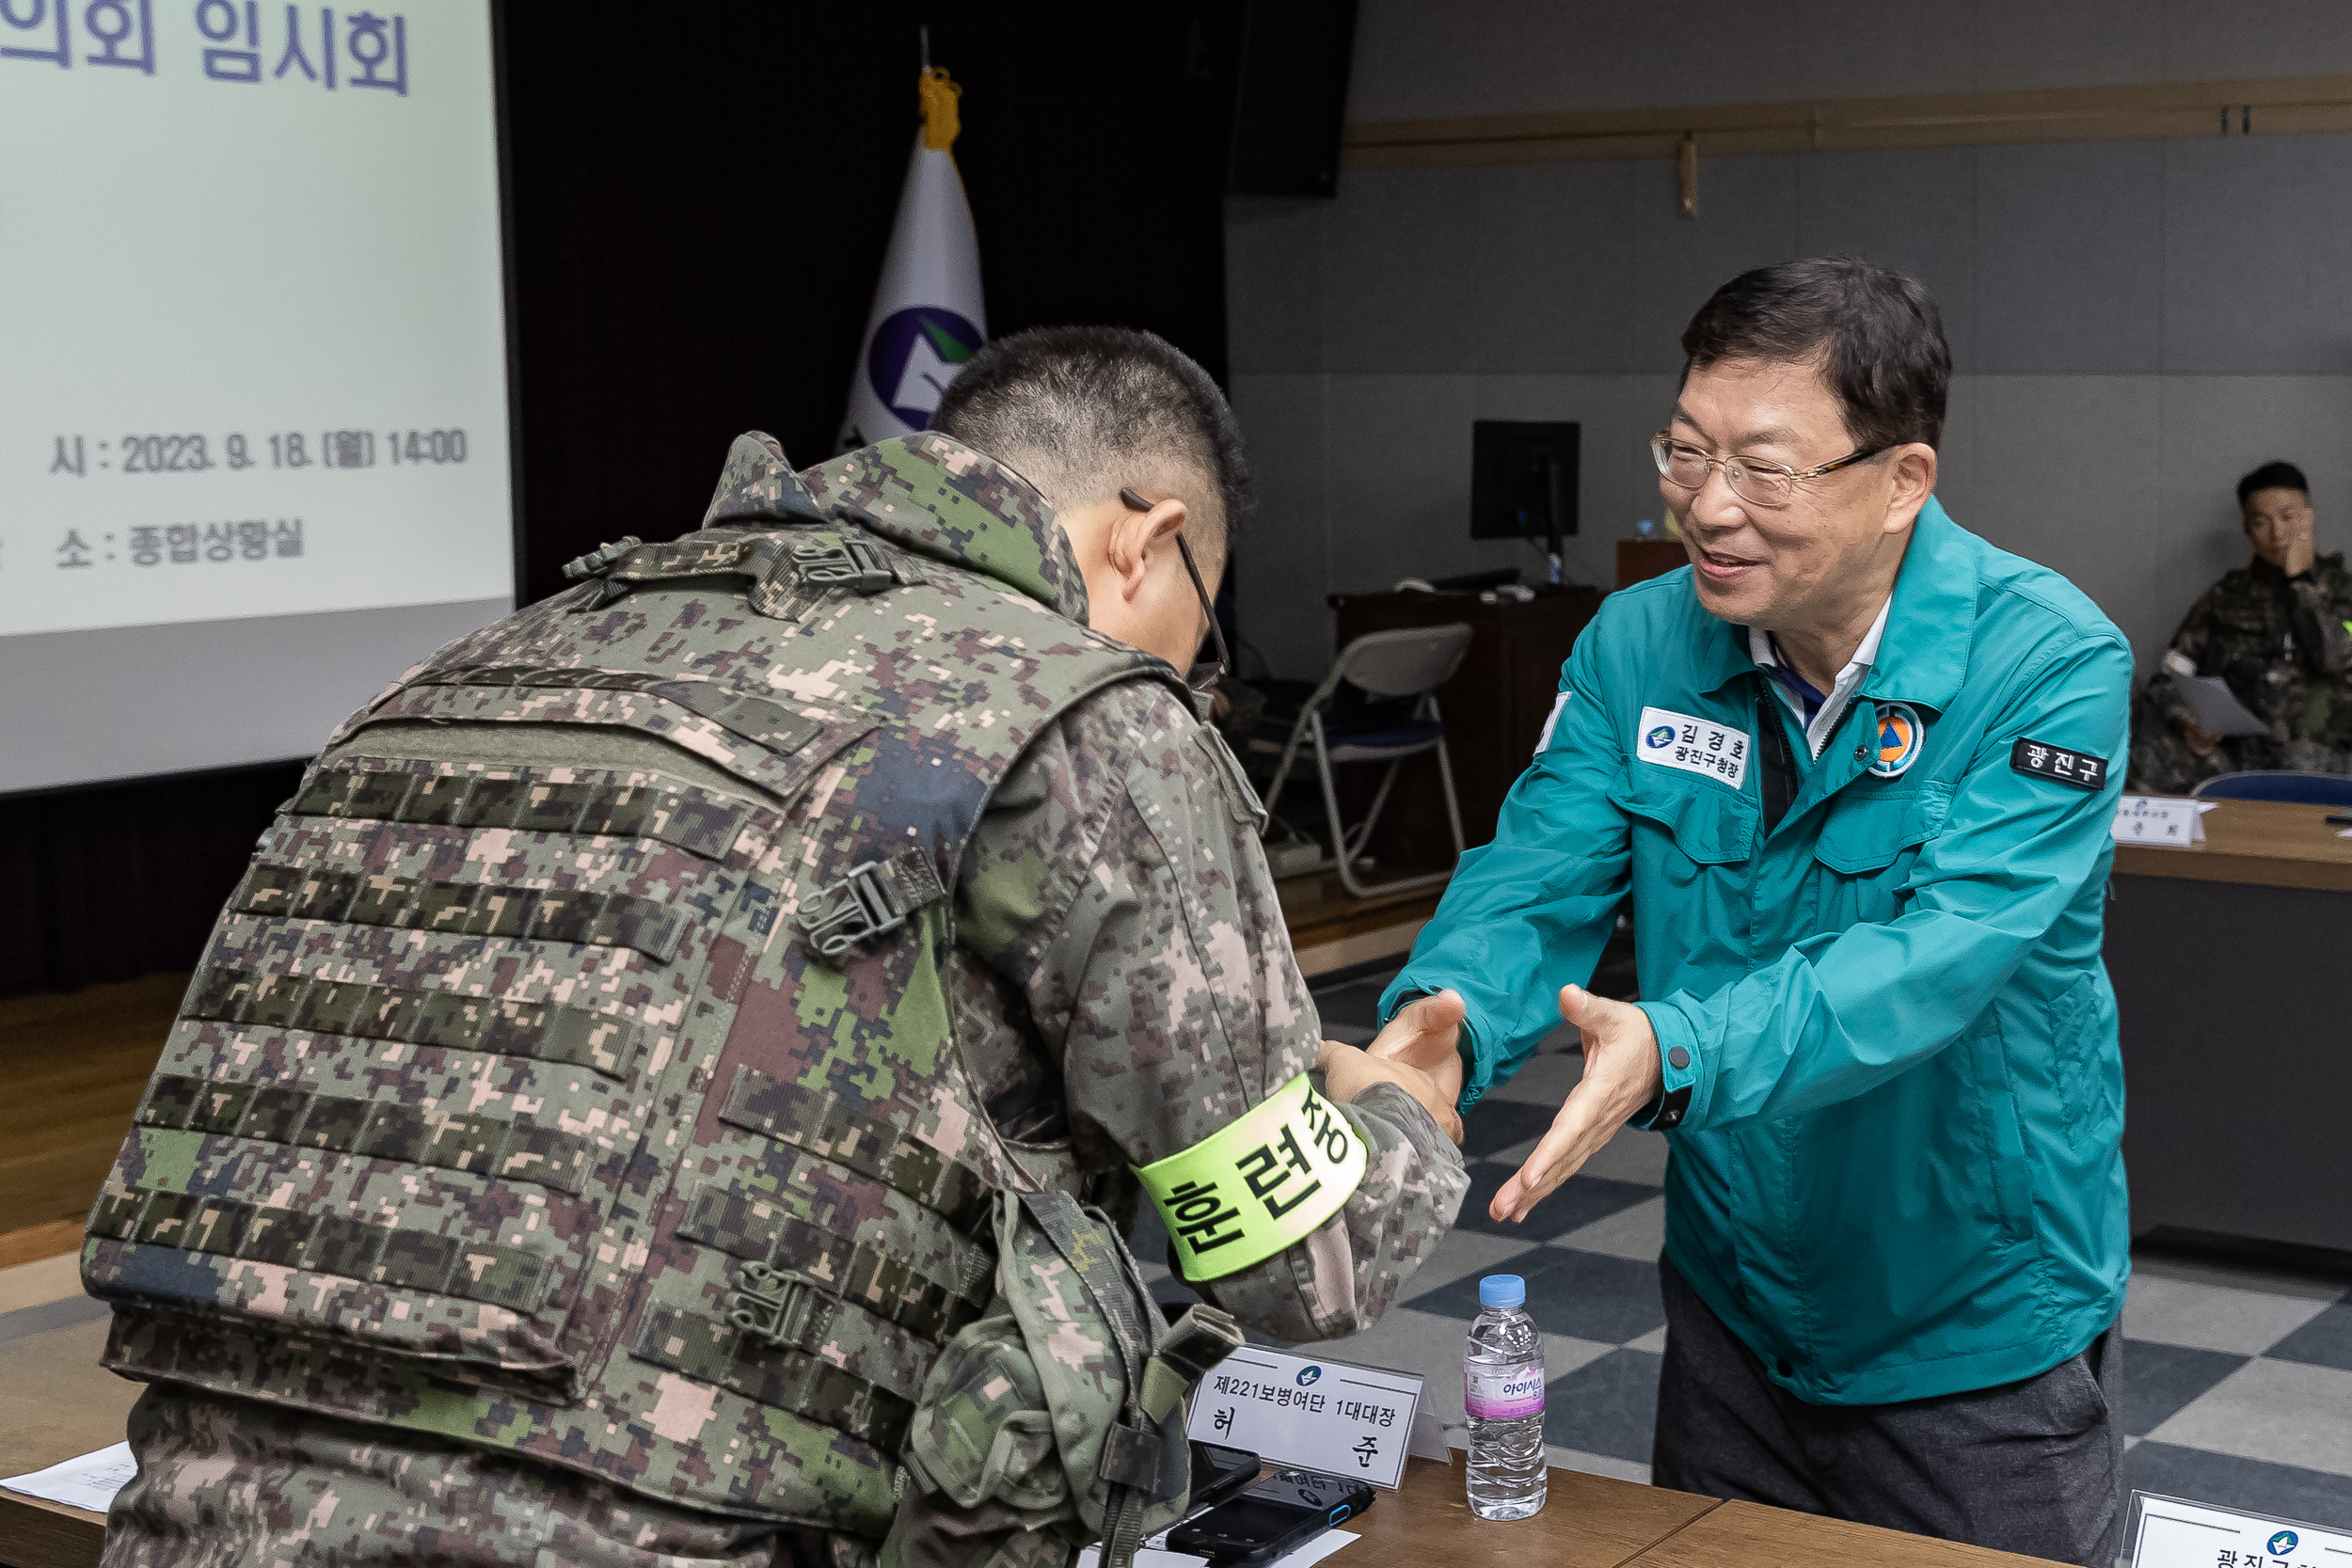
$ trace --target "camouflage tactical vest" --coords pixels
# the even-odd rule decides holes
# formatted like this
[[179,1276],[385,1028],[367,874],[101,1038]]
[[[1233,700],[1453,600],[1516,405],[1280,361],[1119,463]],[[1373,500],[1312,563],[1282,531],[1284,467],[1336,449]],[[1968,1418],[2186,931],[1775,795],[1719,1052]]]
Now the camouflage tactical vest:
[[[938,1351],[991,1302],[993,1191],[1020,1184],[959,1058],[945,987],[960,861],[990,794],[1030,739],[1069,705],[1114,682],[1174,674],[1047,608],[1083,603],[1073,562],[1041,499],[1016,475],[948,439],[885,441],[796,477],[771,438],[739,437],[703,531],[663,546],[625,542],[575,563],[586,582],[440,651],[341,728],[265,837],[218,924],[87,1232],[85,1279],[118,1308],[108,1366],[516,1451],[689,1505],[884,1535],[900,1444]],[[1066,1158],[1045,1180],[1076,1185]]]

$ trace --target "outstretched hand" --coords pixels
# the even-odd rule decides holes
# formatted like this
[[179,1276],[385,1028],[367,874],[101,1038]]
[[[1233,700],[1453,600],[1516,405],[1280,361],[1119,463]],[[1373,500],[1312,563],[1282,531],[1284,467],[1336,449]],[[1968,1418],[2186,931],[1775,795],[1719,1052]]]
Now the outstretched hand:
[[1574,985],[1562,988],[1561,1016],[1581,1033],[1584,1064],[1581,1079],[1570,1092],[1551,1126],[1518,1171],[1503,1183],[1489,1207],[1492,1219],[1522,1221],[1534,1207],[1585,1164],[1659,1091],[1662,1079],[1655,1033],[1646,1013],[1637,1006],[1602,998]]
[[1323,1043],[1318,1066],[1326,1074],[1326,1091],[1331,1099],[1345,1104],[1375,1082],[1390,1082],[1403,1088],[1423,1105],[1453,1142],[1459,1146],[1464,1132],[1456,1106],[1463,1075],[1458,1057],[1430,1071],[1405,1062],[1380,1059],[1359,1048],[1327,1038]]
[[1397,1010],[1368,1048],[1372,1055],[1382,1060],[1401,1062],[1429,1071],[1438,1071],[1452,1063],[1458,1089],[1460,1064],[1458,1041],[1467,1006],[1459,994],[1450,990],[1420,998]]

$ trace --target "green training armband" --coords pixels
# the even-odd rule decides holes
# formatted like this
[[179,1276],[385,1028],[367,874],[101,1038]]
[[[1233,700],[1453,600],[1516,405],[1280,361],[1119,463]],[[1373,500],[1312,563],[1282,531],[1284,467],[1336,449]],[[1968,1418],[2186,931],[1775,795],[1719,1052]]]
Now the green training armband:
[[1204,1141],[1135,1172],[1165,1220],[1184,1279],[1198,1283],[1226,1276],[1281,1252],[1311,1233],[1344,1204],[1367,1171],[1368,1151],[1354,1129],[1301,1073],[1271,1097]]

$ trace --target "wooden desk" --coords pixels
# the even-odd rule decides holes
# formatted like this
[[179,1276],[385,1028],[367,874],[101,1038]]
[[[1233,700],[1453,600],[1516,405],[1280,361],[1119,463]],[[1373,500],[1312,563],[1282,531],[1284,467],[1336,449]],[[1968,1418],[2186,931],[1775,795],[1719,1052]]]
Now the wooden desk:
[[[2327,807],[2222,800],[2204,817],[2205,844],[2180,849],[2119,845],[2107,904],[2105,958],[2117,994],[2128,1099],[2123,1142],[2134,1232],[2169,1227],[2279,1242],[2352,1250],[2352,1147],[2340,1137],[2339,1108],[2352,1101],[2352,1053],[2342,1049],[2352,1003],[2352,845],[2326,824]],[[2293,1150],[2291,1180],[2270,1160],[2235,1157],[2230,1148],[2249,1129],[2265,1148]]]
[[[1473,593],[1331,594],[1340,647],[1371,631],[1461,623],[1472,627],[1472,642],[1454,676],[1438,691],[1468,847],[1491,842],[1502,799],[1526,767],[1556,696],[1562,670],[1577,637],[1597,613],[1602,595],[1597,589],[1543,589],[1532,601],[1484,603]],[[1370,848],[1384,868],[1439,868],[1450,864],[1453,851],[1436,767],[1425,758],[1406,762]],[[1338,768],[1343,809],[1359,814],[1382,770],[1375,767]],[[1311,758],[1304,784],[1314,791]]]
[[2118,874],[2352,893],[2352,840],[2343,839],[2325,820],[2332,808],[2264,801],[2222,800],[2204,816],[2205,843],[2182,848],[2119,844],[2113,867]]
[[1696,1520],[1631,1559],[1624,1568],[1819,1568],[1825,1564],[1869,1564],[1876,1568],[2021,1568],[2045,1560],[1738,1501],[1721,1502]]
[[1448,1568],[1473,1563],[1479,1568],[1615,1568],[1721,1505],[1713,1498],[1558,1469],[1549,1472],[1546,1507],[1531,1519],[1507,1522],[1479,1520],[1466,1506],[1464,1467],[1458,1455],[1450,1466],[1410,1458],[1399,1492],[1379,1494],[1365,1515],[1342,1527],[1362,1535],[1361,1546],[1343,1548],[1333,1568]]
[[[1459,1455],[1450,1465],[1410,1459],[1401,1490],[1378,1495],[1372,1509],[1345,1526],[1363,1539],[1339,1560],[1343,1568],[1701,1568],[1864,1563],[1879,1568],[1998,1568],[2030,1560],[1850,1524],[1562,1470],[1550,1472],[1546,1508],[1532,1519],[1504,1523],[1477,1520],[1468,1510]],[[23,1474],[118,1441],[137,1386],[96,1370],[103,1322],[40,1335],[0,1348],[0,1475]],[[40,1502],[0,1489],[0,1564],[9,1568],[93,1568],[101,1556],[103,1516]]]
[[[108,1324],[103,1319],[0,1343],[0,1477],[29,1473],[124,1440],[125,1419],[141,1388],[99,1368]],[[8,1568],[91,1568],[99,1560],[104,1516],[35,1499],[0,1488],[0,1563]]]

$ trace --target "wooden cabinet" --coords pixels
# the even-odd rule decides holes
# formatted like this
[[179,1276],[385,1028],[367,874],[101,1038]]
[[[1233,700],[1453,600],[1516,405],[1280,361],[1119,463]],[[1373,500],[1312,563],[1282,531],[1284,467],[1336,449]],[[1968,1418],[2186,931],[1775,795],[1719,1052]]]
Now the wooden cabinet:
[[[1340,647],[1367,632],[1464,622],[1472,627],[1472,642],[1456,673],[1438,692],[1468,846],[1491,841],[1501,803],[1529,760],[1557,691],[1561,671],[1577,636],[1597,613],[1602,595],[1597,589],[1540,589],[1533,601],[1484,603],[1476,593],[1384,593],[1331,595]],[[1435,760],[1417,758],[1406,764],[1370,850],[1384,871],[1441,867],[1452,852]],[[1351,820],[1359,814],[1380,774],[1376,767],[1356,766],[1338,770]]]

